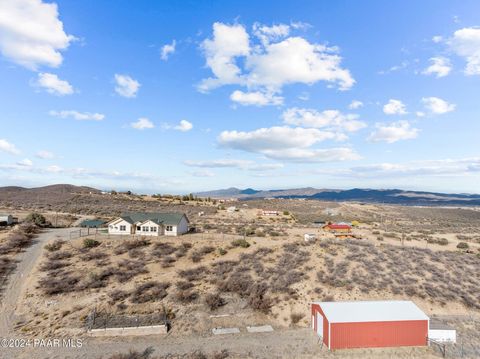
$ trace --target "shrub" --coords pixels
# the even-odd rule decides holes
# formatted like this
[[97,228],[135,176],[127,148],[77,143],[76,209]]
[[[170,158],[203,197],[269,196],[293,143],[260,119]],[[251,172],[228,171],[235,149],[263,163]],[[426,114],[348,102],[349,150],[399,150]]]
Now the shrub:
[[250,245],[250,243],[244,239],[236,239],[237,240],[233,240],[231,243],[233,247],[237,247],[248,248]]
[[300,313],[291,313],[290,317],[292,324],[297,324],[304,316],[304,314]]
[[248,299],[248,303],[252,309],[257,310],[264,313],[268,313],[272,305],[271,299],[266,296],[266,285],[263,283],[259,284],[255,284],[250,287],[249,291],[250,293]]
[[57,251],[60,249],[65,242],[66,241],[60,240],[56,240],[52,243],[48,243],[50,244],[45,245],[45,249],[50,252]]
[[221,297],[219,293],[210,293],[205,297],[205,301],[208,306],[212,311],[217,309],[225,305],[226,301]]
[[196,299],[198,298],[198,293],[192,290],[188,289],[186,290],[180,290],[176,292],[175,297],[177,300],[184,304],[192,302]]
[[284,212],[283,210],[283,215],[287,215],[286,216],[290,215],[290,212],[286,210]]
[[116,278],[119,282],[123,283],[140,274],[148,273],[148,271],[145,267],[145,263],[141,261],[135,261],[126,259],[118,262],[118,269],[115,274]]
[[375,238],[379,241],[383,241],[384,240],[383,236],[377,236],[377,238]]
[[107,359],[149,359],[153,353],[154,349],[150,347],[141,352],[131,350],[127,353],[121,354],[114,354]]
[[194,263],[200,262],[202,260],[205,255],[211,253],[215,251],[215,247],[211,246],[205,246],[197,250],[192,253],[191,258]]
[[143,284],[137,286],[131,294],[130,301],[137,304],[149,302],[160,301],[168,295],[167,290],[170,285],[169,283],[150,281]]
[[86,248],[92,248],[96,247],[100,245],[100,242],[96,240],[87,238],[83,240],[83,247]]
[[129,294],[128,292],[122,290],[116,289],[109,293],[109,298],[110,296],[111,300],[113,303],[124,300],[124,299],[128,298]]
[[468,249],[469,247],[468,243],[464,242],[459,242],[456,247],[459,249]]
[[51,225],[42,214],[36,212],[32,212],[34,213],[30,213],[25,219],[25,222],[35,224],[36,226],[43,227],[47,227]]
[[227,250],[221,247],[219,248],[218,249],[218,253],[223,256],[223,255],[227,254]]

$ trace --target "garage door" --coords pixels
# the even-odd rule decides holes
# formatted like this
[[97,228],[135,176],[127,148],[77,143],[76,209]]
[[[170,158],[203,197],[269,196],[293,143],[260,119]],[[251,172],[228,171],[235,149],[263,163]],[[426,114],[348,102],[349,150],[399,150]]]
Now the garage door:
[[317,331],[317,335],[321,337],[323,337],[323,316],[319,313],[316,314]]

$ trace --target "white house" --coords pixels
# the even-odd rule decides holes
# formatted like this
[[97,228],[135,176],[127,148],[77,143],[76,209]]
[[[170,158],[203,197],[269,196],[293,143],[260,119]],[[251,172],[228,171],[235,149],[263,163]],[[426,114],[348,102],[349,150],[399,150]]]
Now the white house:
[[188,232],[189,221],[185,214],[181,213],[127,213],[113,220],[108,223],[108,233],[116,235],[130,235],[132,234],[146,236],[159,236],[163,235],[170,236],[176,236]]
[[10,225],[14,223],[14,217],[12,215],[4,214],[0,214],[0,225]]

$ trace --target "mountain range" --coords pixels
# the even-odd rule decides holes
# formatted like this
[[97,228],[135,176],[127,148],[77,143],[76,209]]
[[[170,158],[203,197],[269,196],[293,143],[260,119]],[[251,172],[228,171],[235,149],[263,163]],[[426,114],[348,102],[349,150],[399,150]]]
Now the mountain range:
[[347,190],[329,189],[318,189],[310,187],[303,188],[272,190],[257,190],[250,188],[242,189],[231,187],[232,188],[203,192],[196,193],[196,196],[218,198],[232,198],[246,200],[272,198],[290,198],[335,201],[351,201],[373,203],[382,203],[412,205],[454,205],[458,206],[469,205],[477,206],[480,205],[480,195],[476,194],[451,194],[435,192],[417,191],[411,191],[396,189],[366,189],[356,188]]

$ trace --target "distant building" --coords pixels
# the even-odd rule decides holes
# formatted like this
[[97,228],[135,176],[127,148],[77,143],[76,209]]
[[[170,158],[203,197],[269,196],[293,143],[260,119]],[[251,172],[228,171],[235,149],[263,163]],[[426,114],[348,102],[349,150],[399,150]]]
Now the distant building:
[[280,214],[279,211],[271,210],[263,210],[262,213],[263,216],[278,216]]
[[188,232],[189,221],[187,217],[184,213],[127,213],[113,220],[108,223],[108,233],[116,235],[128,235],[159,236],[163,235],[170,236],[177,236]]
[[309,233],[305,233],[307,234],[304,234],[304,240],[307,242],[314,242],[317,238],[316,234]]
[[350,225],[346,224],[330,223],[332,224],[327,224],[322,227],[323,230],[334,233],[350,233],[352,229],[352,228]]
[[0,214],[0,227],[1,225],[5,226],[10,225],[14,223],[14,218],[12,215],[8,214]]

